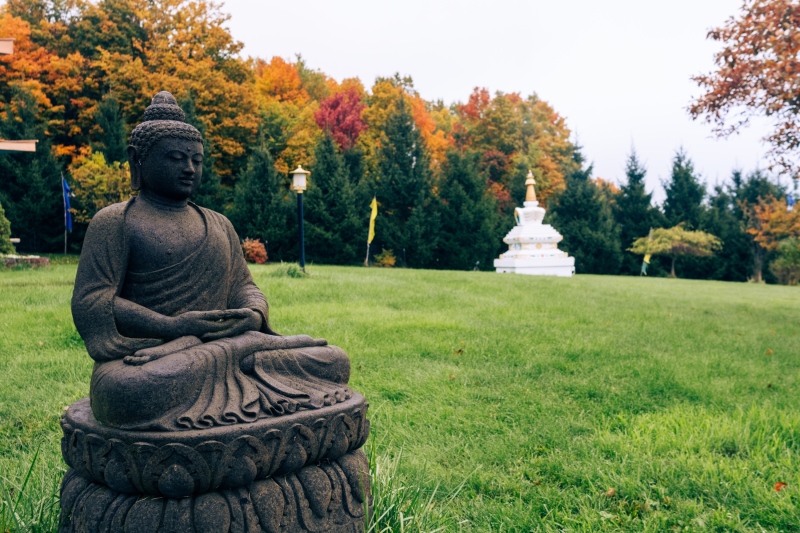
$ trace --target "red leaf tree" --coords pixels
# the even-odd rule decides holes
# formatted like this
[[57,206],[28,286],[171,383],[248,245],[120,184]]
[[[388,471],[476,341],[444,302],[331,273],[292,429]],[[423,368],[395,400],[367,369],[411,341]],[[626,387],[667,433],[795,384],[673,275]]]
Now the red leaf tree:
[[361,118],[361,114],[365,106],[361,100],[361,96],[356,88],[352,87],[344,91],[335,94],[321,101],[319,109],[315,113],[315,119],[318,126],[331,134],[335,141],[343,151],[353,146],[362,132],[368,127]]

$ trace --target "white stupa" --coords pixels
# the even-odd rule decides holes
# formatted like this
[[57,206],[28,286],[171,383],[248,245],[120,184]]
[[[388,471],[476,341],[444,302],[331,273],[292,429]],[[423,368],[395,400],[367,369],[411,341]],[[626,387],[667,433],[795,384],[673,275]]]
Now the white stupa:
[[532,275],[564,276],[569,277],[575,274],[574,257],[569,257],[567,253],[558,249],[557,244],[564,238],[553,227],[542,223],[546,210],[538,205],[534,188],[535,181],[530,170],[526,180],[527,191],[524,207],[515,209],[515,219],[517,224],[503,239],[510,249],[493,262],[498,273],[512,273]]

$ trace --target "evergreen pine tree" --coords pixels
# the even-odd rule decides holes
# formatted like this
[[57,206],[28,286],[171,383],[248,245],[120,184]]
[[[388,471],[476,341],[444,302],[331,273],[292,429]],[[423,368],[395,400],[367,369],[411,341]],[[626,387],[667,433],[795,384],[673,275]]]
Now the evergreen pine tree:
[[564,239],[559,247],[575,257],[576,272],[598,274],[618,274],[622,259],[619,234],[619,228],[616,223],[610,206],[597,186],[590,178],[592,171],[591,165],[584,169],[584,159],[578,146],[573,153],[576,169],[568,174],[565,179],[566,187],[564,191],[557,195],[547,214],[550,223],[563,235]]
[[[701,225],[702,231],[712,234],[721,239],[723,246],[715,255],[704,260],[687,261],[686,275],[699,279],[709,279],[731,281],[746,281],[752,262],[752,251],[748,234],[744,230],[743,221],[737,216],[736,199],[736,193],[738,186],[729,187],[717,186],[709,199],[709,207],[704,213]],[[734,184],[741,179],[736,177],[741,174],[738,170],[734,175]]]
[[439,189],[441,224],[437,254],[437,268],[458,270],[471,270],[480,261],[480,268],[491,268],[497,247],[496,230],[498,223],[498,212],[496,199],[486,191],[486,183],[479,173],[477,154],[465,154],[454,150],[449,152],[443,164],[441,181]]
[[380,148],[377,165],[377,198],[380,205],[380,213],[376,221],[376,240],[381,247],[393,251],[400,265],[418,267],[435,267],[435,250],[438,243],[439,219],[435,209],[431,174],[420,134],[416,128],[409,108],[403,99],[399,97],[395,112],[389,116],[384,128],[386,142]]
[[126,151],[127,147],[125,123],[123,118],[118,99],[111,93],[107,93],[99,103],[95,115],[95,119],[100,127],[101,131],[95,144],[95,149],[102,152],[106,161],[110,164],[116,162],[124,162],[127,158]]
[[265,140],[261,136],[254,150],[250,156],[246,167],[237,180],[233,197],[233,203],[227,213],[240,238],[260,239],[267,247],[269,260],[274,261],[280,260],[297,261],[297,232],[295,198],[286,186],[285,181],[276,171]]
[[645,183],[646,169],[638,159],[633,150],[626,163],[626,183],[622,185],[620,193],[617,197],[614,213],[616,221],[620,228],[620,239],[623,256],[621,268],[621,274],[639,275],[641,267],[641,257],[627,251],[636,239],[648,235],[651,228],[662,226],[661,213],[651,205],[652,194],[646,192]]
[[337,264],[350,264],[357,263],[361,252],[361,243],[366,243],[366,225],[360,222],[357,215],[354,191],[347,174],[347,170],[343,157],[337,152],[335,143],[329,134],[325,134],[317,145],[315,152],[315,162],[306,193],[305,223],[306,257],[309,262]]
[[664,212],[667,223],[670,227],[683,223],[691,230],[699,228],[703,214],[703,208],[702,203],[706,193],[704,185],[695,174],[693,163],[682,148],[676,154],[673,160],[671,179],[665,184],[666,198],[664,205]]
[[15,249],[10,239],[11,235],[11,230],[10,223],[5,216],[5,211],[0,203],[0,254],[15,254]]
[[205,131],[205,126],[198,116],[193,96],[190,92],[187,97],[181,100],[180,105],[185,114],[187,123],[195,127],[203,135],[204,156],[202,177],[198,188],[192,199],[196,204],[218,212],[222,212],[226,203],[225,192],[221,184],[221,179],[214,167],[214,159],[212,155],[212,147]]
[[783,197],[786,192],[780,185],[775,183],[765,173],[757,169],[743,178],[740,172],[734,172],[732,183],[729,193],[732,197],[731,208],[740,230],[736,238],[740,242],[740,246],[747,246],[748,253],[740,252],[739,256],[747,259],[747,265],[743,262],[731,267],[740,272],[744,272],[747,279],[761,280],[763,276],[767,281],[773,281],[771,274],[765,267],[769,260],[767,252],[753,240],[753,236],[741,230],[747,226],[749,213],[745,211],[759,202],[759,198],[767,198],[771,196],[777,198]]
[[39,139],[35,153],[14,152],[0,153],[0,199],[6,211],[6,215],[16,236],[20,238],[19,250],[34,252],[54,252],[63,249],[64,217],[61,178],[61,169],[52,152],[50,143],[44,132],[44,125],[36,120],[40,112],[35,98],[27,89],[16,87],[9,103],[4,106],[4,116],[0,121],[0,139]]

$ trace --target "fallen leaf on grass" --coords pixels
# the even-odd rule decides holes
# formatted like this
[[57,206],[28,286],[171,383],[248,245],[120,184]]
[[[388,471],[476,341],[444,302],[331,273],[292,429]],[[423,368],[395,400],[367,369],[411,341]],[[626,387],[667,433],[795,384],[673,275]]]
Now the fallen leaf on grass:
[[450,380],[454,380],[455,379],[455,375],[454,374],[450,374],[449,378]]
[[616,516],[612,514],[605,511],[598,511],[599,515],[604,519],[612,519],[616,518]]
[[44,343],[42,341],[38,341],[40,342],[38,343],[40,347],[43,347]]
[[787,486],[787,483],[779,481],[775,484],[774,489],[776,492],[780,492],[781,490]]
[[608,497],[612,497],[616,495],[616,491],[614,488],[610,488],[604,493],[603,494]]
[[768,349],[766,351],[766,355],[772,355],[773,351],[774,350]]
[[460,355],[463,354],[463,349],[459,348],[460,349],[455,350],[454,354],[456,355]]

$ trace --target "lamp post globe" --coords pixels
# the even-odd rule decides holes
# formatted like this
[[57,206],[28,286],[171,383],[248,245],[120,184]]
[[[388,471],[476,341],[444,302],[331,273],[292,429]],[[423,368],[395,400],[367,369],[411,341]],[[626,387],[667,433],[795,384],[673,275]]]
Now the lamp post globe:
[[304,170],[300,164],[292,173],[292,189],[297,192],[298,210],[299,244],[299,263],[304,273],[305,271],[304,229],[303,204],[303,193],[307,187],[307,179],[311,172]]

